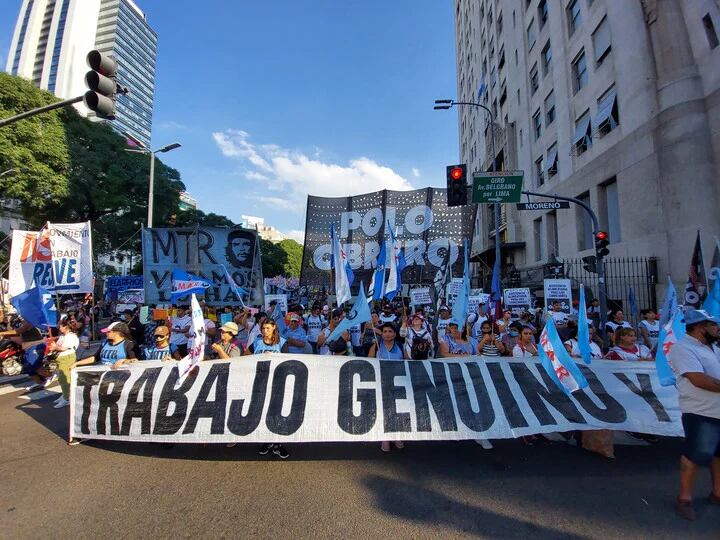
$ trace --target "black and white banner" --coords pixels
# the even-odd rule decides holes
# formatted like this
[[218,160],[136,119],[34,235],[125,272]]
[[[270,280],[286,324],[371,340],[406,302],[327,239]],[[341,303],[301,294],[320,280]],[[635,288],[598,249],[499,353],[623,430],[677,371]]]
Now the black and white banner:
[[73,369],[71,387],[71,436],[82,438],[169,442],[281,442],[499,439],[546,432],[605,428],[672,436],[682,436],[676,388],[660,386],[653,364],[605,361],[593,361],[592,367],[580,366],[590,387],[569,397],[553,384],[540,364],[531,360],[487,357],[430,361],[384,361],[362,358],[266,354],[229,361],[205,361],[178,386],[177,364],[152,361],[136,363],[128,369],[113,370],[97,367]]
[[362,281],[367,286],[370,282],[382,240],[389,236],[388,223],[402,244],[407,265],[402,275],[402,284],[432,283],[437,271],[449,261],[456,276],[463,271],[463,238],[472,243],[476,205],[447,207],[447,189],[425,188],[410,191],[394,191],[386,190],[349,197],[331,198],[312,196],[308,198],[301,280],[300,285],[320,287],[328,285],[331,253],[330,234],[331,224],[337,230],[355,277],[355,285]]

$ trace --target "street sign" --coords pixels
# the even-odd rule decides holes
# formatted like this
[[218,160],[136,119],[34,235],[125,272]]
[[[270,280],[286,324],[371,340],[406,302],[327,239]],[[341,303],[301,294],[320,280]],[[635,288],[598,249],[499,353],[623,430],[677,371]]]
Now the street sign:
[[570,203],[567,201],[551,201],[549,202],[534,202],[518,203],[516,204],[517,210],[527,210],[531,211],[536,210],[545,210],[568,209],[570,208]]
[[500,171],[502,172],[474,173],[473,180],[472,203],[516,203],[520,202],[524,171]]

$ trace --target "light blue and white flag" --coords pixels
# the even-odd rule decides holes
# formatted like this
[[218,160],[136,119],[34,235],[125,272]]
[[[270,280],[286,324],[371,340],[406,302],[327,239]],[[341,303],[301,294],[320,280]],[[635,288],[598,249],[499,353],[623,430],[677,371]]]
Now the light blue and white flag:
[[669,274],[667,280],[668,285],[666,289],[664,298],[661,306],[660,317],[660,326],[663,327],[667,324],[677,309],[678,305],[677,292],[671,280]]
[[172,272],[172,290],[170,299],[171,303],[176,304],[180,298],[185,297],[191,294],[204,293],[205,289],[213,285],[211,281],[206,279],[189,273],[180,269],[174,269]]
[[702,309],[706,311],[712,315],[712,316],[720,318],[720,279],[715,279],[711,289],[703,304]]
[[540,336],[540,346],[538,352],[543,366],[551,378],[558,386],[562,390],[569,395],[574,392],[588,386],[588,382],[566,350],[557,332],[552,317],[548,317],[544,329]]
[[235,281],[232,276],[224,265],[221,265],[225,275],[226,280],[227,280],[231,290],[235,295],[240,302],[242,307],[245,307],[242,296],[250,293],[247,290],[239,286]]
[[590,344],[590,339],[584,286],[582,283],[580,287],[579,302],[578,335],[577,336],[579,353],[586,364],[590,364],[592,356]]
[[51,295],[48,291],[38,286],[36,286],[12,297],[11,304],[24,320],[36,327],[57,326],[57,312],[55,304]]
[[639,312],[635,293],[634,288],[630,285],[628,292],[628,305],[631,317],[632,316],[636,321],[639,316]]
[[401,244],[394,234],[388,222],[387,226],[390,234],[390,239],[388,255],[388,261],[387,265],[389,270],[387,283],[385,287],[385,296],[388,300],[392,300],[401,289],[402,285],[401,275],[406,265],[404,254],[401,249]]
[[350,288],[354,279],[354,275],[350,266],[346,251],[340,243],[340,240],[333,225],[331,225],[332,261],[332,266],[335,271],[335,289],[336,299],[338,306],[351,299],[351,292]]
[[275,307],[271,317],[275,322],[278,329],[280,335],[284,337],[288,329],[285,320],[284,314],[282,310],[282,306],[280,302],[278,302]]
[[338,338],[342,332],[354,326],[371,320],[371,314],[364,288],[364,284],[361,281],[359,292],[355,302],[351,310],[340,322],[325,340],[328,343]]
[[662,386],[672,386],[676,384],[676,379],[668,361],[667,356],[672,348],[683,335],[685,335],[686,329],[683,316],[683,310],[676,307],[675,311],[672,317],[665,325],[661,327],[658,338],[658,344],[655,358],[657,375]]
[[464,328],[468,310],[470,289],[469,274],[469,268],[468,245],[466,238],[463,245],[464,251],[463,280],[462,285],[454,302],[452,309],[452,318],[459,323],[459,327],[460,329]]
[[373,274],[368,292],[368,302],[371,300],[379,300],[384,296],[385,290],[386,262],[387,264],[386,246],[386,242],[384,238],[380,245],[380,249],[377,258],[375,270]]

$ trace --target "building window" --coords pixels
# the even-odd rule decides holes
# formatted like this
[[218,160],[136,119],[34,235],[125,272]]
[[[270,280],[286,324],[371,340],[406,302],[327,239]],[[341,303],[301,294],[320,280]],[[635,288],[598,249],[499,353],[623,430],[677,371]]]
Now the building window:
[[536,141],[541,136],[542,132],[542,119],[541,114],[539,108],[533,116],[533,128]]
[[535,258],[536,261],[541,261],[545,260],[545,247],[544,234],[542,226],[542,218],[538,218],[533,221],[534,244]]
[[551,66],[552,58],[552,53],[549,39],[545,46],[542,50],[541,54],[543,69],[543,75],[546,76],[549,74]]
[[559,243],[557,221],[557,213],[553,211],[546,214],[546,219],[547,235],[549,246],[548,251],[557,257],[559,254]]
[[605,225],[611,243],[616,243],[621,241],[620,215],[618,189],[617,182],[615,177],[601,186],[599,195],[600,199],[601,212],[601,225]]
[[575,132],[573,140],[575,151],[578,156],[582,154],[589,149],[592,144],[590,114],[589,109],[576,120],[575,127]]
[[520,89],[517,89],[517,100],[519,106],[520,104]]
[[582,50],[573,61],[572,66],[573,75],[574,91],[576,93],[587,85],[588,81],[588,76],[586,58],[584,50]]
[[598,133],[601,138],[616,128],[619,123],[619,114],[617,102],[617,96],[614,85],[604,93],[598,100],[598,113],[594,120],[593,131]]
[[527,29],[528,51],[532,49],[535,43],[536,39],[536,33],[534,19],[532,19]]
[[492,104],[493,116],[493,117],[497,118],[498,112],[498,110],[497,99],[494,99]]
[[548,9],[547,0],[541,0],[538,5],[538,12],[539,28],[543,28],[543,27],[547,21],[548,17]]
[[595,55],[595,61],[599,66],[611,51],[611,42],[609,25],[607,21],[607,17],[605,17],[592,34],[592,38]]
[[555,118],[555,103],[554,92],[551,90],[547,97],[545,99],[544,104],[546,120],[546,126],[548,126],[554,122]]
[[549,178],[557,174],[558,170],[558,160],[557,143],[555,143],[548,149],[545,169],[548,178]]
[[711,17],[709,13],[702,18],[703,24],[706,34],[710,49],[716,48],[720,43]]
[[507,97],[507,90],[505,80],[501,85],[501,95],[499,100],[499,104],[501,108],[502,107],[506,101]]
[[498,16],[497,23],[497,33],[499,37],[501,33],[503,28],[503,21],[502,12],[500,12]]
[[533,66],[530,72],[530,81],[531,95],[534,95],[538,89],[539,85],[539,80],[537,63],[533,65]]
[[582,21],[581,13],[580,0],[572,0],[572,2],[568,5],[567,9],[568,27],[568,33],[571,37],[575,31],[580,25]]
[[[581,251],[594,248],[593,226],[591,217],[585,209],[579,205],[576,205],[576,222],[578,225],[578,250]],[[585,192],[576,198],[590,207],[590,196],[589,192]]]
[[535,181],[536,187],[541,187],[544,183],[545,179],[544,160],[542,155],[535,162]]
[[516,66],[517,66],[519,62],[518,51],[519,50],[515,49],[515,62]]
[[504,67],[505,63],[505,55],[504,48],[500,51],[498,67],[498,71],[502,69]]

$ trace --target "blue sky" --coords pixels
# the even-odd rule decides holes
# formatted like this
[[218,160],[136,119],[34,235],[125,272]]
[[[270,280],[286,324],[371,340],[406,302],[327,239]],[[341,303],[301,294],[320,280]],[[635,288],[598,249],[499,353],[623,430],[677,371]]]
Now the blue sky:
[[[456,112],[432,110],[433,99],[456,96],[452,1],[429,0],[297,1],[285,0],[137,0],[159,37],[153,136],[153,147],[179,140],[184,146],[162,157],[166,162],[180,171],[189,193],[199,201],[201,210],[223,214],[238,222],[242,213],[266,218],[267,223],[297,237],[303,229],[306,194],[337,196],[376,190],[444,185],[445,166],[458,160]],[[21,0],[0,1],[0,57],[4,66]]]

